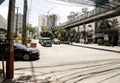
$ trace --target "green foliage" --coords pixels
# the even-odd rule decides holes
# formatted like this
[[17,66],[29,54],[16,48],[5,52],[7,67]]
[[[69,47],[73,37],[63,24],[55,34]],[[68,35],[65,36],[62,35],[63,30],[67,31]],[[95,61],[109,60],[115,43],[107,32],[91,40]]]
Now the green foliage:
[[114,29],[118,28],[119,23],[117,19],[118,18],[114,18],[110,21],[112,29]]
[[35,28],[28,26],[26,27],[27,31],[31,32],[33,35],[36,31]]
[[59,28],[58,30],[57,28],[57,32],[58,38],[62,41],[64,41],[66,34],[65,30],[63,28]]
[[104,44],[104,40],[102,39],[98,39],[97,41],[98,45],[103,45]]
[[[30,32],[29,33],[31,32],[33,35],[36,31],[35,28],[31,27],[32,26],[28,26],[27,25],[26,30]],[[18,32],[22,33],[22,27],[20,27],[19,29],[18,27]]]
[[[18,35],[15,40],[16,43],[19,43],[19,41],[22,42],[22,35]],[[30,43],[31,42],[31,38],[26,38],[27,43]]]
[[110,20],[101,20],[103,21],[99,21],[98,24],[97,29],[95,29],[99,32],[103,32],[104,30],[111,29]]
[[89,23],[88,27],[92,27],[91,23],[90,25]]
[[52,34],[50,32],[46,31],[47,32],[40,32],[40,36],[43,37],[47,37],[52,38]]
[[31,42],[31,38],[27,38],[27,43],[30,43]]

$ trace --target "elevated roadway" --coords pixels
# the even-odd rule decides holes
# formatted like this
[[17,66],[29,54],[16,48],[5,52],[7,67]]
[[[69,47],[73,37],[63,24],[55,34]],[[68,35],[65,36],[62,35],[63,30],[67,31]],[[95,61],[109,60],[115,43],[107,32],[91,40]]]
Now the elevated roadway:
[[55,27],[56,28],[62,28],[60,27],[65,28],[71,28],[77,26],[78,26],[89,23],[100,20],[109,18],[113,17],[118,16],[120,15],[120,6],[118,7],[117,7],[113,9],[104,11],[101,13],[95,13],[95,10],[93,10],[86,14],[84,14],[74,18],[75,19],[72,19],[62,24]]

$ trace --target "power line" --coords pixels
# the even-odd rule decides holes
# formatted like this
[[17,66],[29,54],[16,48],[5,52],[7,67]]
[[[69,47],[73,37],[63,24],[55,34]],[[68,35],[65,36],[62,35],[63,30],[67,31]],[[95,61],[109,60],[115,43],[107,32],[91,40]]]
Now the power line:
[[[84,4],[70,3],[67,4],[67,2],[63,3],[59,3],[58,0],[55,2],[53,1],[48,0],[44,0],[45,2],[49,2],[55,4],[68,6],[74,6],[72,5],[79,7],[86,7],[86,5]],[[91,6],[90,4],[89,6]],[[60,1],[62,0],[59,0]],[[64,1],[62,1],[62,2],[63,2]]]

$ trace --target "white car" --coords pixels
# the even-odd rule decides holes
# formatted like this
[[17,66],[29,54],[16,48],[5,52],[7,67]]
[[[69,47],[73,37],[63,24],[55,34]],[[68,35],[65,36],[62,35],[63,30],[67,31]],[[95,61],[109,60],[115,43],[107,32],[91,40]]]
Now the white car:
[[84,39],[82,37],[80,40],[80,43],[84,43]]
[[60,40],[59,40],[56,38],[54,38],[53,41],[54,44],[60,44]]

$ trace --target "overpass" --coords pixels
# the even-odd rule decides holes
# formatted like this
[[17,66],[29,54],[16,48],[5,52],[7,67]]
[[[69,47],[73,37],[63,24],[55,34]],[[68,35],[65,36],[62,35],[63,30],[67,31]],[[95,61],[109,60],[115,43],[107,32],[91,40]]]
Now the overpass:
[[52,29],[56,30],[58,28],[66,28],[64,29],[72,28],[76,26],[80,26],[81,25],[86,24],[100,20],[109,18],[113,17],[118,16],[120,15],[120,1],[118,1],[114,0],[116,1],[112,1],[104,5],[102,5],[99,9],[99,12],[95,12],[98,10],[96,7],[94,10],[87,12],[86,13],[75,17],[59,25],[55,26],[56,27]]
[[81,25],[86,24],[100,20],[109,18],[113,17],[118,16],[120,15],[120,7],[119,7],[112,9],[108,11],[107,9],[106,11],[99,13],[95,13],[95,10],[90,11],[90,12],[76,17],[66,22],[56,26],[55,29],[60,28],[72,28],[76,26],[80,26]]
[[[90,23],[105,19],[111,18],[116,16],[120,16],[120,0],[109,0],[107,3],[103,4],[101,3],[97,4],[97,6],[94,10],[86,12],[84,14],[77,16],[76,16],[73,18],[72,18],[69,20],[61,24],[54,27],[53,30],[55,31],[58,29],[56,28],[60,28],[69,29],[74,27],[78,27],[78,34],[80,39],[80,28],[79,26],[83,25],[83,28],[85,32],[86,28],[84,25]],[[118,32],[118,44],[120,44],[120,29]],[[85,38],[84,36],[84,42],[86,38],[86,34],[84,34]],[[90,1],[94,1],[94,2],[99,0],[87,0]],[[74,0],[77,1],[79,0]],[[103,1],[105,0],[101,0]],[[99,8],[99,12],[98,10]]]

